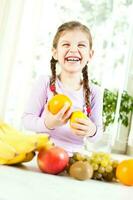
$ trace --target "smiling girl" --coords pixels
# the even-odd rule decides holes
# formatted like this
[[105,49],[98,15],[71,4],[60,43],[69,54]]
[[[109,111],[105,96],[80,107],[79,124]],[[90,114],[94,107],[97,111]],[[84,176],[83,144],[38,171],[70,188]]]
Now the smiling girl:
[[[82,147],[84,143],[84,138],[87,138],[89,141],[94,142],[101,138],[102,134],[102,115],[103,99],[103,95],[99,86],[94,85],[89,82],[88,73],[88,66],[93,55],[92,43],[92,39],[90,31],[87,27],[79,22],[75,21],[71,21],[61,25],[58,29],[53,41],[51,64],[51,76],[41,76],[33,89],[28,103],[22,118],[23,122],[25,128],[33,131],[40,132],[48,133],[51,137],[56,146],[61,146],[69,152],[74,152],[79,151]],[[52,115],[48,110],[47,102],[51,99],[51,97],[57,93],[66,95],[70,98],[73,104],[72,108],[68,109],[68,105],[65,105],[56,115]],[[70,126],[68,121],[71,115],[73,110],[80,110],[85,113],[89,117],[86,119],[81,119],[77,118],[77,122],[73,124],[73,130]],[[57,62],[61,68],[61,72],[58,76],[56,73],[56,66]]]

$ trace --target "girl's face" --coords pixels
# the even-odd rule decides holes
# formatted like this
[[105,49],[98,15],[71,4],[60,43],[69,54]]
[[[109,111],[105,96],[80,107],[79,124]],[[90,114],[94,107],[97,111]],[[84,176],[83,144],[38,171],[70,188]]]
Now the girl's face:
[[63,70],[67,72],[72,73],[81,72],[83,68],[90,60],[93,54],[93,52],[94,51],[90,50],[89,37],[86,33],[78,29],[75,30],[63,32],[59,39],[56,49],[53,49],[53,56],[58,62]]

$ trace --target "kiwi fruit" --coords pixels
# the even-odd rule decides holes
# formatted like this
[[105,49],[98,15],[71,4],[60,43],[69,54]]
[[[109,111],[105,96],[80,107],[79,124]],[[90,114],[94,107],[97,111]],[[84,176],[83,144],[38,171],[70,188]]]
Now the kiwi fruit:
[[93,175],[93,169],[91,165],[87,162],[83,161],[76,161],[75,163],[70,166],[69,172],[70,176],[76,179],[81,180],[91,179]]

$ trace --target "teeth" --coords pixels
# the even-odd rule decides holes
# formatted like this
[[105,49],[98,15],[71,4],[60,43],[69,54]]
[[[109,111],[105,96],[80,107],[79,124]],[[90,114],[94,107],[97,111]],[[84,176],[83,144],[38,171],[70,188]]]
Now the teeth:
[[67,61],[79,61],[81,59],[77,58],[67,58]]

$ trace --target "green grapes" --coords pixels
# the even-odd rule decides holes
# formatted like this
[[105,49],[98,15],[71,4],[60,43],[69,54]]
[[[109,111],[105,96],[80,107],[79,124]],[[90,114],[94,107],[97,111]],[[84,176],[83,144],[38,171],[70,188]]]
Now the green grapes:
[[110,154],[103,152],[94,152],[89,156],[84,155],[78,152],[77,152],[73,154],[73,155],[70,159],[69,163],[69,167],[74,163],[78,161],[86,161],[90,163],[88,164],[91,164],[93,168],[94,173],[93,174],[92,179],[104,181],[115,181],[116,179],[115,172],[117,167],[119,163],[117,160],[114,160],[112,159]]
[[92,178],[96,180],[110,181],[114,181],[116,179],[115,175],[115,171],[118,164],[118,161],[114,160],[112,160],[111,155],[107,153],[103,152],[93,152],[90,158],[91,163],[93,167],[94,173]]

